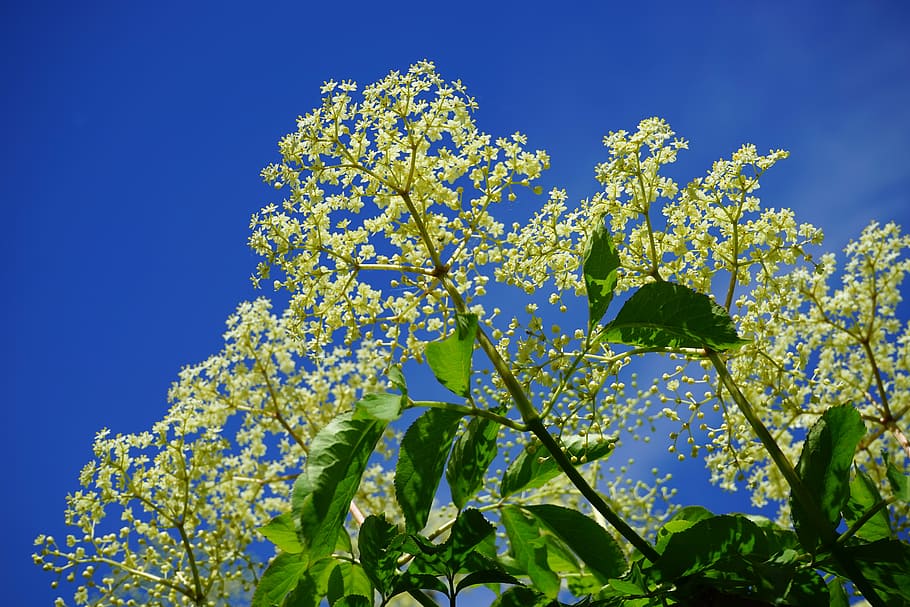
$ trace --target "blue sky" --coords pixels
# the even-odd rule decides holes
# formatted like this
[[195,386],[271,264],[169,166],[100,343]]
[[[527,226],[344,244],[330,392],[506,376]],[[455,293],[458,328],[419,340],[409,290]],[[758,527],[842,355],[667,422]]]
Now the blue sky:
[[872,218],[910,225],[910,36],[910,11],[902,1],[847,2],[449,3],[315,3],[34,2],[0,6],[0,62],[2,66],[0,200],[13,230],[2,240],[5,340],[2,372],[7,391],[1,447],[8,468],[2,511],[7,527],[1,568],[5,598],[12,604],[51,604],[50,579],[30,564],[31,541],[39,531],[63,535],[64,494],[77,489],[76,473],[89,458],[92,436],[102,425],[121,432],[141,431],[163,414],[166,390],[180,368],[218,351],[224,320],[239,301],[258,295],[247,281],[258,259],[245,247],[249,216],[272,197],[257,173],[277,157],[276,143],[318,100],[323,80],[349,78],[365,84],[423,58],[432,59],[446,78],[463,80],[480,103],[479,124],[494,135],[525,131],[531,147],[549,150],[553,163],[543,185],[566,187],[574,200],[594,193],[593,165],[605,158],[600,138],[610,130],[633,129],[642,117],[662,115],[691,146],[680,159],[680,173],[693,178],[746,141],[793,152],[763,181],[762,197],[769,205],[794,207],[800,218],[824,227],[830,247],[839,248]]

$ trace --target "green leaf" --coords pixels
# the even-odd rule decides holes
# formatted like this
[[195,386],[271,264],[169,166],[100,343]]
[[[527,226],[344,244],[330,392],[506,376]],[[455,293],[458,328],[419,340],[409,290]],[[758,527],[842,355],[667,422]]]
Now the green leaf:
[[880,540],[874,542],[846,547],[843,552],[847,558],[851,558],[882,598],[888,599],[888,605],[906,605],[910,592],[910,547],[907,543],[896,540]]
[[477,316],[474,314],[456,315],[456,331],[448,337],[442,340],[429,343],[426,348],[426,359],[437,380],[454,393],[463,397],[468,397],[470,393],[470,385],[471,365],[474,343],[477,331]]
[[337,600],[331,607],[373,607],[373,599],[364,596],[353,594],[344,596]]
[[358,538],[358,545],[360,556],[360,561],[367,575],[377,590],[385,597],[389,597],[399,574],[397,560],[404,552],[401,541],[404,536],[400,535],[397,526],[387,521],[384,516],[371,515],[366,518],[361,526]]
[[[504,474],[500,487],[500,496],[505,497],[520,491],[540,487],[560,474],[562,470],[546,448],[536,443],[526,446],[510,464]],[[594,436],[565,435],[559,442],[567,456],[579,464],[603,458],[612,452],[616,439]]]
[[299,554],[279,553],[271,562],[259,580],[252,599],[251,607],[270,607],[283,601],[285,596],[295,588],[307,568],[308,562]]
[[492,420],[475,416],[467,425],[465,432],[460,434],[455,442],[446,470],[446,478],[451,491],[452,501],[460,511],[470,499],[474,497],[482,485],[488,468],[497,455],[497,439],[500,426]]
[[891,462],[887,452],[883,451],[882,455],[886,465],[886,475],[895,498],[906,503],[910,503],[910,476],[901,471]]
[[299,537],[310,561],[314,562],[331,554],[335,547],[342,527],[368,461],[386,426],[384,422],[370,419],[354,418],[350,412],[337,417],[320,431],[311,443],[305,469],[295,482],[292,497],[292,512],[299,523]]
[[334,575],[341,563],[331,558],[327,558],[310,564],[300,577],[297,584],[280,605],[284,607],[319,607],[323,598],[327,593],[330,577]]
[[583,272],[588,301],[590,331],[602,319],[612,300],[618,276],[617,271],[620,265],[620,260],[611,235],[601,219],[595,228],[587,244],[583,259]]
[[741,556],[749,556],[762,561],[769,555],[766,539],[760,528],[745,517],[725,515],[701,520],[690,527],[671,535],[661,556],[649,569],[655,573],[658,580],[673,581],[706,569],[723,560]]
[[[868,474],[858,469],[856,475],[850,483],[850,496],[844,510],[845,519],[849,527],[853,527],[863,515],[881,503],[882,499],[875,482]],[[887,507],[882,507],[856,531],[856,536],[871,541],[890,538],[892,534],[890,519]]]
[[639,347],[704,348],[721,351],[738,347],[749,341],[740,338],[727,311],[705,295],[681,285],[662,281],[643,285],[625,303],[614,320],[607,325],[601,337],[605,341]]
[[865,429],[859,413],[854,407],[848,405],[829,408],[811,428],[805,441],[797,467],[797,471],[808,493],[816,499],[825,520],[813,521],[809,512],[791,495],[792,514],[798,537],[804,549],[814,552],[819,543],[818,524],[834,529],[839,521],[850,494],[850,471],[856,446],[865,434]]
[[469,508],[461,512],[453,525],[448,538],[441,544],[436,544],[425,538],[413,534],[410,538],[417,552],[412,563],[407,570],[409,574],[437,576],[452,578],[459,573],[483,570],[501,570],[495,561],[483,555],[482,550],[486,548],[485,542],[488,538],[492,541],[495,529],[491,523],[476,509]]
[[513,505],[506,505],[501,510],[501,520],[505,527],[513,555],[518,565],[530,578],[534,587],[550,598],[557,598],[561,583],[559,576],[549,567],[547,551],[548,544],[542,535],[540,526],[532,516],[521,508]]
[[613,537],[602,527],[590,518],[575,510],[557,505],[544,504],[525,506],[524,510],[536,518],[539,524],[554,533],[561,540],[584,562],[588,569],[599,581],[601,585],[606,584],[609,579],[618,577],[624,574],[627,568],[626,560],[622,550]]
[[849,607],[849,600],[846,592],[843,586],[843,581],[839,578],[835,578],[828,584],[829,596],[829,607]]
[[373,597],[373,586],[364,569],[361,565],[345,561],[338,561],[328,577],[325,594],[326,599],[330,605],[334,604],[342,597],[348,595],[357,595],[367,597]]
[[699,521],[714,517],[714,514],[705,508],[700,506],[685,506],[678,511],[657,531],[657,538],[655,547],[658,552],[662,552],[672,535],[689,528]]
[[610,579],[608,582],[611,588],[622,594],[630,596],[643,596],[647,594],[647,592],[637,584],[633,582],[621,579]]
[[294,517],[292,513],[288,512],[277,516],[272,519],[264,526],[260,528],[260,532],[268,539],[284,552],[293,553],[298,553],[302,551],[303,547],[299,540],[294,523]]
[[493,526],[482,514],[479,510],[471,508],[461,512],[457,518],[448,537],[444,543],[442,553],[447,565],[448,572],[453,574],[459,572],[474,549],[487,538],[494,535],[495,530]]
[[478,570],[468,574],[459,581],[456,586],[456,594],[467,588],[478,585],[495,584],[505,584],[520,585],[520,581],[504,571],[496,569],[490,570]]
[[408,392],[406,382],[401,367],[397,365],[392,365],[388,371],[387,376],[391,383],[400,391],[402,395],[406,396]]
[[520,586],[516,586],[509,589],[504,592],[494,600],[490,607],[544,607],[552,604],[552,600],[546,595],[531,588]]
[[417,419],[407,430],[401,443],[394,481],[396,498],[405,516],[407,531],[418,532],[426,525],[431,507],[441,478],[447,455],[451,449],[462,414],[442,409],[430,408]]
[[404,406],[406,399],[403,395],[385,392],[364,395],[355,405],[356,409],[355,418],[366,418],[388,422],[398,419]]

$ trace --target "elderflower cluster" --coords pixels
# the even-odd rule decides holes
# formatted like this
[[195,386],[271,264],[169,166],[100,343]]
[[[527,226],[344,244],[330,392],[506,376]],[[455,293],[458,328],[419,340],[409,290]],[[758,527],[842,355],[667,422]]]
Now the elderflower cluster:
[[[731,364],[731,371],[772,428],[780,429],[781,443],[794,462],[798,456],[797,439],[831,405],[852,404],[862,413],[867,432],[855,459],[875,480],[885,486],[885,473],[880,454],[886,450],[897,463],[910,459],[910,444],[906,437],[910,395],[910,325],[897,314],[903,281],[910,268],[910,239],[893,223],[882,225],[874,222],[844,248],[845,260],[839,264],[834,254],[826,254],[816,261],[808,257],[803,263],[772,276],[738,301],[743,329],[754,335],[754,341]],[[760,504],[769,499],[782,500],[787,492],[786,485],[757,449],[747,448],[740,465],[748,471],[754,501]],[[727,431],[742,425],[742,419],[735,413],[729,414]],[[907,507],[896,505],[900,525],[906,526]]]
[[298,119],[297,130],[280,140],[281,161],[264,168],[262,178],[289,194],[279,205],[270,204],[252,217],[250,246],[264,258],[254,279],[257,283],[279,272],[273,286],[288,290],[296,316],[295,333],[313,353],[338,340],[350,343],[365,336],[382,340],[391,350],[401,346],[406,352],[419,352],[423,342],[416,335],[422,329],[437,337],[446,325],[436,314],[450,297],[439,278],[446,277],[457,284],[467,304],[484,294],[488,278],[482,267],[500,262],[504,225],[491,214],[491,207],[504,200],[514,200],[516,187],[530,185],[550,163],[546,152],[525,150],[526,138],[520,134],[495,139],[477,129],[471,113],[478,107],[460,82],[445,83],[430,62],[420,62],[404,73],[394,72],[359,92],[354,82],[326,82],[322,106]]
[[[290,336],[291,313],[275,316],[267,299],[242,304],[229,320],[223,350],[200,364],[184,368],[169,393],[172,408],[150,431],[126,435],[100,431],[94,441],[94,458],[79,474],[82,489],[68,496],[65,520],[72,531],[62,543],[50,536],[38,537],[35,562],[78,586],[73,596],[76,604],[140,605],[203,605],[230,604],[240,596],[248,596],[268,554],[258,555],[251,545],[263,539],[256,530],[286,508],[291,485],[303,466],[308,445],[317,431],[341,412],[349,410],[364,391],[377,391],[377,377],[382,376],[385,355],[375,344],[366,343],[354,352],[344,349],[330,351],[316,364],[302,355],[299,342]],[[374,508],[391,509],[389,501],[374,493],[370,501]],[[368,484],[386,479],[376,470],[364,481]]]

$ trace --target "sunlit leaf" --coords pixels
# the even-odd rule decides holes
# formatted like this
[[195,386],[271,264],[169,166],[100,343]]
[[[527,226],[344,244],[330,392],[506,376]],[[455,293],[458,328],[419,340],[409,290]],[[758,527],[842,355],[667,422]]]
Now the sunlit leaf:
[[461,510],[469,500],[474,497],[482,485],[488,468],[497,455],[497,439],[500,426],[495,421],[485,418],[475,417],[468,423],[464,432],[460,434],[454,444],[450,458],[446,468],[446,477],[451,493],[453,503]]
[[593,520],[576,510],[556,505],[543,504],[525,506],[524,510],[536,518],[539,525],[548,529],[563,541],[585,564],[588,570],[597,577],[601,585],[606,584],[609,579],[623,575],[628,567],[622,550],[613,537],[602,527]]
[[560,588],[560,578],[550,567],[548,560],[546,538],[542,537],[540,527],[532,516],[519,507],[512,505],[505,505],[501,511],[501,520],[506,530],[513,556],[520,567],[530,578],[535,588],[550,598],[556,598]]
[[477,316],[473,314],[456,315],[456,330],[445,339],[427,344],[425,353],[427,361],[437,380],[454,393],[465,398],[470,392],[471,365],[474,343],[477,331]]
[[891,462],[887,452],[883,451],[882,453],[886,466],[886,475],[895,498],[906,503],[910,503],[910,476],[896,467],[895,463]]
[[[500,494],[504,497],[520,491],[539,487],[560,474],[562,470],[546,448],[536,443],[527,446],[518,454],[505,471],[500,487]],[[567,456],[577,465],[603,458],[611,453],[615,444],[615,439],[589,435],[583,437],[578,435],[564,435],[559,442]]]
[[390,422],[398,419],[405,404],[403,395],[397,394],[389,393],[379,393],[367,394],[356,403],[356,412],[355,417],[362,418],[369,418],[386,422]]
[[736,348],[747,342],[739,337],[727,311],[705,295],[681,285],[662,281],[643,285],[625,303],[614,320],[607,325],[602,335],[602,340],[639,347],[704,348],[720,351]]
[[286,595],[294,589],[307,569],[308,561],[299,554],[279,553],[271,562],[262,575],[258,583],[251,602],[251,607],[271,607],[275,604],[280,604]]
[[755,555],[762,560],[768,556],[768,546],[764,535],[759,528],[745,517],[724,515],[701,520],[686,529],[671,535],[661,556],[651,567],[660,580],[675,580],[708,568],[722,560],[738,556]]
[[277,516],[272,519],[264,526],[260,528],[260,532],[280,549],[285,552],[290,553],[298,553],[302,551],[303,547],[299,540],[294,522],[294,517],[292,513],[288,512]]
[[588,241],[583,260],[583,273],[588,301],[589,315],[589,330],[593,328],[603,317],[611,302],[617,281],[617,271],[620,265],[620,260],[611,235],[601,220],[596,226]]
[[337,417],[320,431],[312,441],[304,472],[296,480],[292,495],[292,513],[297,518],[302,546],[312,562],[332,553],[369,458],[385,429],[385,422],[370,419],[354,418],[350,412]]
[[811,514],[796,500],[791,497],[791,509],[797,533],[802,544],[808,551],[815,551],[819,541],[818,528],[819,523],[832,529],[837,525],[850,494],[850,471],[856,446],[865,434],[865,429],[858,411],[852,406],[847,405],[829,408],[811,428],[805,441],[797,467],[797,471],[808,493],[815,498],[825,519],[821,521],[811,520]]
[[448,454],[451,449],[462,414],[442,409],[430,408],[419,417],[407,430],[401,443],[394,481],[396,498],[405,516],[407,530],[415,532],[422,530],[426,524],[443,471]]
[[[860,469],[850,483],[850,496],[844,510],[845,520],[850,527],[854,526],[862,516],[883,501],[875,481]],[[871,541],[890,538],[892,534],[890,519],[887,507],[882,507],[856,531],[856,536]]]

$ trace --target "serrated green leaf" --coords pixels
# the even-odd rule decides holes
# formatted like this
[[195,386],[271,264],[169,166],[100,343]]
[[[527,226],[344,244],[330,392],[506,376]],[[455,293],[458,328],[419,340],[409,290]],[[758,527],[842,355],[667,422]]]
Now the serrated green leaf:
[[882,455],[886,465],[886,475],[895,498],[906,503],[910,503],[910,475],[907,475],[891,462],[887,452],[883,451]]
[[296,480],[292,495],[292,513],[299,524],[299,538],[309,560],[313,562],[331,554],[335,547],[343,524],[369,458],[384,431],[386,424],[378,420],[353,418],[350,412],[337,417],[320,431],[312,441],[304,472]]
[[606,584],[609,579],[623,575],[628,567],[622,550],[613,537],[602,527],[590,518],[575,510],[555,505],[545,504],[525,506],[524,510],[537,519],[538,523],[552,532],[584,562],[590,572],[600,581],[600,585]]
[[604,341],[640,347],[705,348],[717,351],[729,350],[749,342],[740,338],[727,311],[707,296],[682,285],[661,281],[643,285],[625,303],[614,320],[607,325],[601,337]]
[[407,430],[401,443],[394,481],[396,498],[405,516],[407,531],[418,532],[426,525],[431,507],[441,478],[448,454],[451,449],[462,414],[444,409],[430,408],[419,417]]
[[522,586],[515,586],[505,591],[494,600],[490,607],[541,607],[551,604],[551,599],[542,593],[530,588]]
[[297,584],[281,603],[277,603],[283,607],[319,607],[323,598],[327,593],[330,576],[337,570],[339,563],[330,558],[310,564],[301,575]]
[[260,532],[280,549],[285,552],[295,554],[302,551],[303,547],[298,538],[294,522],[294,517],[292,513],[288,512],[277,516],[272,519],[264,526],[260,528]]
[[642,596],[647,594],[644,589],[637,584],[633,582],[621,579],[609,579],[608,582],[611,588],[612,588],[619,593],[630,596]]
[[843,551],[847,558],[851,558],[882,598],[887,599],[889,605],[906,605],[910,592],[910,547],[907,543],[896,540],[880,540],[873,542],[846,547]]
[[402,537],[399,533],[397,526],[387,521],[384,516],[371,515],[366,518],[361,526],[358,538],[359,557],[366,574],[383,597],[389,597],[399,573],[397,562],[399,557],[404,553],[402,546]]
[[587,294],[589,314],[589,331],[603,318],[612,300],[618,277],[617,271],[620,265],[620,259],[611,235],[601,220],[592,232],[587,244],[583,260],[583,273]]
[[467,425],[465,432],[461,433],[456,440],[446,468],[446,477],[455,506],[461,510],[470,499],[474,497],[482,485],[488,468],[497,455],[498,450],[497,439],[500,426],[495,421],[485,418],[475,417]]
[[437,380],[454,393],[463,397],[468,397],[470,393],[471,362],[477,329],[477,316],[474,314],[456,315],[456,330],[447,338],[427,344],[425,353],[427,361]]
[[520,581],[502,570],[478,570],[468,574],[459,581],[456,586],[456,594],[467,588],[478,585],[497,584],[505,584],[520,585]]
[[466,559],[477,546],[487,538],[494,535],[495,528],[482,514],[479,510],[471,508],[461,512],[454,523],[449,536],[443,544],[443,557],[447,563],[449,573],[458,573]]
[[348,595],[358,595],[366,597],[373,597],[373,585],[361,565],[346,561],[338,561],[328,577],[325,594],[328,604],[333,605],[342,597]]
[[435,574],[429,574],[412,572],[410,566],[398,579],[393,590],[393,596],[407,591],[416,598],[412,591],[417,590],[430,590],[444,594],[448,594],[449,590],[446,584]]
[[453,526],[448,538],[441,544],[435,544],[425,538],[413,534],[410,539],[415,542],[416,553],[412,562],[406,571],[411,575],[416,575],[422,580],[427,576],[453,578],[458,574],[482,571],[489,573],[494,572],[506,573],[497,561],[483,554],[489,546],[493,546],[492,552],[495,556],[494,534],[495,528],[477,509],[467,509],[460,513]]
[[559,576],[550,568],[547,551],[548,546],[546,540],[541,535],[541,529],[532,516],[519,507],[512,505],[506,505],[501,510],[501,521],[505,527],[513,555],[517,564],[530,578],[534,587],[548,597],[556,599],[561,585]]
[[307,568],[308,561],[299,554],[279,553],[271,562],[260,579],[255,590],[251,603],[251,607],[271,607],[282,602],[287,594],[294,590]]
[[671,535],[661,556],[648,570],[654,573],[656,580],[673,581],[711,567],[722,560],[742,556],[761,561],[769,556],[766,538],[759,527],[743,516],[724,515],[701,520],[690,527]]
[[[869,475],[859,469],[850,484],[850,495],[844,510],[844,517],[849,527],[853,527],[863,515],[881,503],[882,499],[876,484]],[[856,531],[856,536],[871,541],[890,538],[892,534],[890,519],[887,507],[882,507]]]
[[[865,428],[858,411],[850,405],[829,408],[810,429],[804,444],[797,467],[798,474],[809,494],[815,497],[825,519],[820,523],[832,529],[836,527],[850,494],[850,472],[856,447],[865,434]],[[810,520],[810,514],[791,495],[791,509],[796,531],[801,543],[806,550],[813,551],[817,548],[819,541],[817,522]]]
[[[535,443],[524,448],[510,464],[504,474],[500,487],[501,496],[506,497],[520,491],[540,487],[563,472],[546,448]],[[615,439],[589,435],[585,437],[574,435],[564,435],[559,442],[568,457],[577,461],[577,465],[603,458],[611,453],[615,444]]]
[[331,607],[373,607],[373,600],[365,596],[353,594],[344,596],[337,600]]
[[677,511],[671,518],[667,520],[657,533],[657,538],[655,546],[658,552],[663,552],[666,545],[672,535],[689,528],[699,521],[714,517],[714,514],[705,508],[700,506],[686,506]]
[[355,418],[365,418],[389,422],[398,419],[405,404],[405,397],[399,394],[386,393],[376,393],[364,395],[355,405],[356,409]]
[[408,392],[407,389],[407,385],[401,367],[397,365],[392,365],[388,371],[387,376],[390,381],[402,394],[406,396]]

